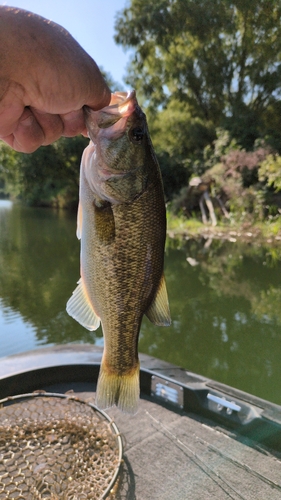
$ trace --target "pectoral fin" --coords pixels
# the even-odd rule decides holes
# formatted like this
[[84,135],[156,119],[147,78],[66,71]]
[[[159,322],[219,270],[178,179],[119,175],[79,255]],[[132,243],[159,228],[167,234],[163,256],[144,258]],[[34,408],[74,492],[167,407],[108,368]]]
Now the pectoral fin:
[[112,208],[110,204],[106,202],[103,206],[94,206],[95,216],[95,226],[96,236],[99,242],[104,245],[109,245],[114,241],[115,235],[115,222],[113,213]]
[[95,330],[99,327],[100,323],[100,319],[95,312],[89,300],[81,279],[80,279],[76,288],[67,303],[66,308],[67,313],[83,326],[91,331]]
[[169,307],[168,298],[165,280],[164,275],[162,275],[157,291],[153,300],[151,304],[145,313],[149,320],[156,325],[161,326],[169,326],[171,323],[170,311]]

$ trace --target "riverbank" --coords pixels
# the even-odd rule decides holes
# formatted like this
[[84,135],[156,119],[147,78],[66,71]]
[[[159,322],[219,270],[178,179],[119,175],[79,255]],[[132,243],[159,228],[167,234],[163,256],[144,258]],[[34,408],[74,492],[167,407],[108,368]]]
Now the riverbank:
[[239,223],[231,221],[221,222],[216,226],[206,225],[201,222],[197,219],[188,219],[181,217],[176,217],[168,213],[167,216],[167,233],[169,237],[174,238],[184,238],[182,239],[195,238],[218,239],[227,240],[232,242],[241,241],[252,243],[266,243],[272,245],[279,245],[281,241],[281,218],[275,219],[271,221],[267,221],[255,223],[251,222],[243,222]]

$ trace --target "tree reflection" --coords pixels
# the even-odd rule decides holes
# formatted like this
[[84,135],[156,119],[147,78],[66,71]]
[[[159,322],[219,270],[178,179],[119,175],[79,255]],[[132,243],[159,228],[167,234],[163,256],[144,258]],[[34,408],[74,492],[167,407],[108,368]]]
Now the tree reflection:
[[[79,243],[75,235],[75,216],[63,211],[55,211],[43,209],[33,209],[16,206],[10,211],[4,213],[0,211],[0,267],[1,271],[0,292],[4,306],[9,306],[15,311],[19,312],[24,320],[33,324],[36,329],[36,335],[40,343],[63,343],[76,341],[91,342],[96,339],[96,333],[89,332],[82,327],[66,314],[65,308],[66,302],[74,289],[79,276]],[[98,330],[97,335],[102,335]]]
[[[281,290],[280,284],[281,254],[280,249],[272,249],[273,259],[270,248],[227,242],[217,240],[206,246],[206,240],[190,241],[180,248],[175,241],[168,242],[166,265],[166,272],[173,324],[169,329],[157,329],[147,321],[143,321],[140,350],[184,367],[190,370],[277,402],[281,403],[279,385],[273,382],[281,379],[279,355],[281,346],[280,326],[281,322],[280,306]],[[192,266],[187,262],[186,257],[191,257],[199,264]]]

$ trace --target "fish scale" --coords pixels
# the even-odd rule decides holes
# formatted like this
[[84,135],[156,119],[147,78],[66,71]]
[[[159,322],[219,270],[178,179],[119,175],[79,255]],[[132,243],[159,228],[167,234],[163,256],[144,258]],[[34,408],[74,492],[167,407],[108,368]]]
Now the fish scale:
[[[102,322],[104,332],[113,331],[117,334],[113,336],[105,336],[105,347],[108,360],[115,351],[114,344],[119,344],[122,348],[118,351],[120,363],[118,369],[124,372],[131,369],[131,355],[137,360],[137,339],[143,314],[156,291],[155,284],[159,283],[163,270],[163,259],[160,255],[155,261],[153,272],[146,276],[146,258],[147,248],[162,244],[165,239],[165,228],[159,224],[160,231],[148,229],[146,222],[147,218],[145,210],[152,205],[147,203],[150,192],[146,191],[144,196],[129,207],[118,206],[113,210],[116,223],[116,241],[112,250],[112,260],[110,264],[112,268],[112,275],[117,274],[120,279],[111,281],[110,291],[108,299],[104,301],[106,313],[107,304],[114,296],[123,298],[121,308],[124,314],[112,314],[105,314],[105,318]],[[144,212],[143,218],[134,228],[134,237],[125,243],[123,237],[123,225],[129,225],[141,208]],[[128,351],[124,348],[128,343],[131,353],[129,359],[123,360],[123,353]],[[126,332],[130,332],[130,335],[126,337]]]

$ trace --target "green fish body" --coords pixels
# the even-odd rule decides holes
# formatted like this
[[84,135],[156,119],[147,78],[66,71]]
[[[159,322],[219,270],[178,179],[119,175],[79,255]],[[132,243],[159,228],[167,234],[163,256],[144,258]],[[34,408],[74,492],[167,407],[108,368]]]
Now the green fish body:
[[166,230],[166,216],[161,174],[150,139],[144,114],[138,106],[134,92],[113,94],[110,106],[100,111],[86,111],[86,122],[91,140],[82,157],[80,179],[80,199],[78,213],[77,235],[81,240],[81,278],[76,289],[67,304],[67,312],[90,331],[96,329],[101,321],[104,338],[104,350],[97,388],[97,405],[103,409],[115,404],[125,411],[133,413],[137,410],[139,394],[139,374],[138,339],[142,318],[144,314],[156,325],[169,325],[171,320],[163,271]]

